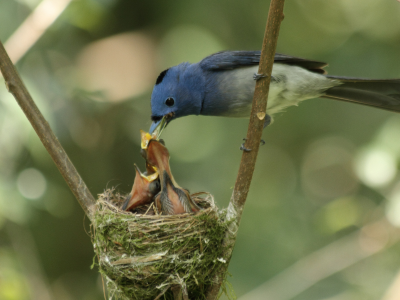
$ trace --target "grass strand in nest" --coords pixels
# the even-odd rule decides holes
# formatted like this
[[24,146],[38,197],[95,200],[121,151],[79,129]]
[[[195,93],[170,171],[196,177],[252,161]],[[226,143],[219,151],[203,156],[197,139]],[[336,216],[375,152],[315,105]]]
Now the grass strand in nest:
[[179,285],[185,287],[190,299],[205,299],[205,293],[212,282],[213,274],[218,271],[228,259],[223,256],[222,242],[227,226],[225,219],[225,210],[218,211],[210,194],[201,195],[197,194],[192,195],[197,204],[204,209],[196,214],[162,215],[157,215],[154,209],[149,206],[142,209],[143,213],[124,212],[120,208],[125,197],[109,189],[99,196],[96,206],[95,220],[93,230],[93,242],[100,270],[107,280],[107,285],[110,298],[125,300],[129,299],[152,300],[161,295],[160,299],[174,299],[170,288]]

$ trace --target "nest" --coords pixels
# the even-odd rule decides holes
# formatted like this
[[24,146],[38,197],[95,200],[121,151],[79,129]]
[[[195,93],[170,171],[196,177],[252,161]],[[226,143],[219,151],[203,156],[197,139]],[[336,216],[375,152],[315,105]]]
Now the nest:
[[141,211],[134,213],[122,211],[120,208],[125,198],[112,190],[107,190],[98,198],[93,233],[93,242],[101,274],[105,276],[110,297],[116,299],[173,299],[171,288],[179,286],[187,293],[190,299],[205,299],[205,294],[212,283],[213,275],[223,267],[226,262],[223,256],[224,250],[222,242],[227,226],[225,219],[225,211],[218,211],[210,194],[193,194],[191,198],[203,209],[195,214],[159,215],[153,205],[141,207]]

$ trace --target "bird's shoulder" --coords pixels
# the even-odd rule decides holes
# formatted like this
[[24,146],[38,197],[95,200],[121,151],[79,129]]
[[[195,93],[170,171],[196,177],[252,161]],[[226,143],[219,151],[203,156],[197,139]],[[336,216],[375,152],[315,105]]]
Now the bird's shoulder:
[[[223,51],[210,55],[202,60],[199,64],[203,70],[208,71],[229,70],[238,68],[242,67],[258,65],[260,60],[261,51]],[[301,58],[287,55],[283,54],[276,53],[274,59],[274,63],[279,63],[296,66],[302,67],[310,71],[317,73],[323,74],[327,73],[322,69],[327,66],[327,63],[311,60]]]

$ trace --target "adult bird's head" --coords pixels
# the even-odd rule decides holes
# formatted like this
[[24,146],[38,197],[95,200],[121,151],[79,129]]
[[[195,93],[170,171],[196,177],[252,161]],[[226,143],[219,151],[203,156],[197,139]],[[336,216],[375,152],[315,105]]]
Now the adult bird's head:
[[166,125],[172,120],[179,117],[190,115],[196,115],[200,114],[205,91],[204,86],[204,77],[199,65],[197,64],[182,63],[161,72],[157,79],[151,96],[152,124],[149,131],[151,134],[155,130],[165,116]]

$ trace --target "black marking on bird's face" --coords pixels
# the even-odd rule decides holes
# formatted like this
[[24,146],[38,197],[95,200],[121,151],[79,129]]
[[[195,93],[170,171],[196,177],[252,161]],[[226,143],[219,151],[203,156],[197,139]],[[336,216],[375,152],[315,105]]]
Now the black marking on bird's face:
[[153,122],[157,122],[161,120],[163,117],[164,116],[153,115],[152,114],[151,119]]
[[157,78],[156,83],[156,85],[160,84],[165,76],[167,72],[169,69],[165,69],[167,70],[162,71]]

